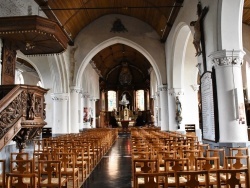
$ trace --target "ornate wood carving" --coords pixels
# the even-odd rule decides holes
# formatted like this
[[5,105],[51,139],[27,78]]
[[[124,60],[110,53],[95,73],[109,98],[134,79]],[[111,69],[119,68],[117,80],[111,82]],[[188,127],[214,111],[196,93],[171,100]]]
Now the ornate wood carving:
[[23,113],[23,104],[25,104],[23,100],[25,97],[25,96],[24,92],[22,92],[2,111],[0,113],[0,137],[1,137],[8,131],[10,127],[14,125],[14,123],[16,123],[18,119],[20,119]]
[[13,40],[15,41],[15,44],[21,52],[27,55],[45,54],[60,53],[64,51],[67,47],[67,44],[70,40],[65,32],[58,23],[42,17],[33,15],[31,16],[7,17],[0,17],[0,37],[4,39]]
[[45,118],[45,110],[44,95],[48,90],[35,86],[19,85],[14,87],[5,85],[0,86],[1,94],[6,93],[8,94],[0,100],[0,149],[12,139],[17,142],[17,146],[21,151],[26,146],[25,141],[32,139],[41,133],[42,127],[46,125]]
[[3,85],[14,84],[15,80],[15,73],[16,55],[16,50],[11,43],[11,42],[5,40],[4,43],[3,47],[2,64],[2,83]]

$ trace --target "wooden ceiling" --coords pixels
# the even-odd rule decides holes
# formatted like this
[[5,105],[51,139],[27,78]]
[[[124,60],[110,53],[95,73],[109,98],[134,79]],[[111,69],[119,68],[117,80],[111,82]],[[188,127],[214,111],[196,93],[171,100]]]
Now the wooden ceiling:
[[[147,59],[139,52],[130,47],[123,44],[115,44],[104,49],[94,56],[92,64],[99,70],[101,70],[100,76],[101,84],[102,89],[107,89],[118,90],[126,87],[126,89],[149,89],[149,70],[151,66]],[[127,85],[122,85],[119,80],[119,77],[121,73],[124,61],[128,63],[128,68],[132,76],[132,80],[131,84]]]
[[250,0],[245,0],[244,2],[243,17],[243,23],[248,24],[246,25],[250,25]]
[[[74,43],[74,40],[80,31],[85,28],[88,24],[105,15],[112,14],[121,14],[137,18],[151,25],[160,36],[160,42],[165,42],[177,15],[182,6],[184,0],[33,0],[40,6],[40,10],[43,10],[49,19],[59,23],[67,35],[68,41],[70,45]],[[151,66],[150,64],[144,56],[134,49],[128,46],[121,44],[117,44],[110,46],[100,52],[92,59],[94,66],[100,74],[100,78],[103,88],[113,88],[113,89],[121,87],[118,80],[122,65],[121,64],[124,60],[128,62],[133,78],[131,86],[135,88],[148,86],[149,79],[148,72]],[[243,23],[250,25],[250,0],[245,0],[243,15]],[[51,46],[50,42],[47,43]]]
[[161,37],[163,43],[166,39],[169,32],[180,9],[184,0],[47,0],[35,0],[41,8],[50,19],[58,20],[67,33],[71,36],[73,40],[82,29],[89,24],[100,17],[109,14],[119,14],[126,15],[137,18],[147,23],[153,27]]
[[[159,42],[165,42],[184,0],[70,0],[35,0],[48,17],[49,19],[58,20],[73,42],[79,32],[92,22],[105,15],[112,14],[120,14],[130,16],[138,19],[151,25],[160,36]],[[149,88],[149,70],[151,66],[147,59],[140,53],[131,47],[121,44],[115,44],[104,49],[97,54],[93,59],[92,65],[100,75],[101,89],[112,89],[116,90],[121,89],[144,89]],[[122,69],[122,64],[125,60],[128,64],[128,68],[132,75],[132,81],[130,85],[121,85],[119,81],[119,76]]]

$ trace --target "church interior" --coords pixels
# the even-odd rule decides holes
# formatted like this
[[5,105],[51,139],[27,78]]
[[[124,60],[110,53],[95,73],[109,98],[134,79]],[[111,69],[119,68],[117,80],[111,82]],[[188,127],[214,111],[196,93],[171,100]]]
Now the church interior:
[[250,78],[250,0],[213,0],[77,0],[70,1],[59,0],[0,0],[0,183],[1,188],[41,188],[48,187],[91,188],[155,188],[178,187],[250,187],[249,144],[250,134]]

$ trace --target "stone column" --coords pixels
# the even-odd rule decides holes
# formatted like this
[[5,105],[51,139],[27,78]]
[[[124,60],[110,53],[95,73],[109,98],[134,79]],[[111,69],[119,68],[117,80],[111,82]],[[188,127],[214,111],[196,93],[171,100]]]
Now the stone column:
[[155,125],[159,127],[161,126],[160,123],[160,113],[159,115],[160,109],[160,101],[159,92],[156,92],[154,96],[155,104],[155,118],[154,116],[155,120]]
[[152,109],[153,114],[152,112],[153,117],[152,121],[153,121],[155,126],[157,126],[157,122],[156,115],[157,111],[156,110],[156,96],[154,95],[152,95],[152,97],[153,103],[152,101],[153,107],[152,105],[153,111]]
[[92,128],[96,128],[96,103],[97,99],[91,98],[90,101],[91,116],[92,119],[93,117]]
[[169,127],[168,118],[168,90],[167,85],[163,85],[158,88],[159,92],[160,102],[160,120],[161,130],[166,131],[170,128],[167,127]]
[[80,88],[72,87],[70,89],[70,133],[79,133],[79,127],[80,111],[80,95],[81,91]]
[[[87,110],[87,113],[89,113],[90,107],[90,95],[87,93],[83,93],[83,113],[82,117],[84,120],[84,116],[86,113]],[[83,129],[90,128],[91,128],[90,123],[88,120],[86,121],[83,120]]]
[[241,67],[243,59],[244,53],[243,51],[228,51],[225,50],[221,51],[216,51],[210,55],[214,63],[215,72],[216,76],[217,97],[218,103],[218,110],[219,118],[218,116],[219,126],[219,142],[227,143],[238,142],[248,142],[247,124],[245,114],[243,91]]
[[69,95],[66,93],[53,93],[51,95],[53,102],[53,117],[52,134],[55,135],[66,134],[70,132],[69,125],[69,121],[68,117],[69,111]]
[[84,109],[83,104],[84,99],[83,98],[83,94],[81,93],[79,97],[80,97],[79,112],[79,130],[82,130],[83,128],[83,107]]

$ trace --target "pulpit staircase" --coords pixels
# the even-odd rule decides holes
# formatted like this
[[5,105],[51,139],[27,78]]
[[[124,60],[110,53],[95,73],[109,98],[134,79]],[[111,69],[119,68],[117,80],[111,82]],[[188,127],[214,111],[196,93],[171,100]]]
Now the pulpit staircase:
[[45,103],[44,96],[48,90],[38,86],[24,85],[0,85],[0,150],[4,148],[11,140],[16,141],[17,146],[20,151],[25,148],[27,141],[32,139],[37,136],[41,133],[42,129],[46,124],[45,119]]

